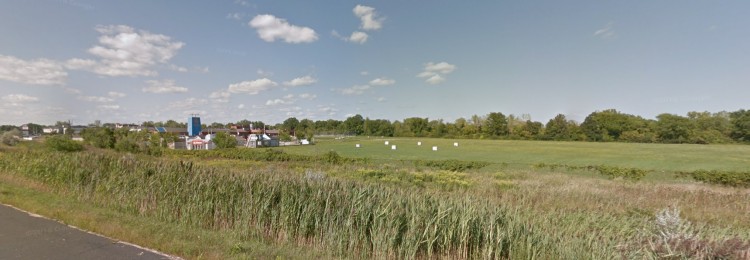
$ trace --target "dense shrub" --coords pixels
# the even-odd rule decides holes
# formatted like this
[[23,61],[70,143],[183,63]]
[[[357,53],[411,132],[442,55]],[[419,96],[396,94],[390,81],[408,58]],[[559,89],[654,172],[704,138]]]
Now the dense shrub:
[[236,138],[224,132],[218,132],[212,139],[212,140],[215,144],[217,148],[223,149],[228,148],[234,148],[238,145],[237,144]]
[[21,133],[20,131],[16,129],[12,129],[12,130],[5,132],[0,135],[0,141],[4,144],[9,146],[13,146],[17,144],[18,143],[20,139]]
[[55,135],[47,137],[45,141],[45,145],[49,148],[56,151],[71,152],[82,151],[84,148],[81,142],[75,141],[64,135]]
[[480,169],[490,164],[486,162],[476,161],[470,161],[448,160],[415,160],[414,162],[415,166],[423,166],[435,168],[448,171],[461,172],[468,170],[475,169]]
[[723,171],[711,170],[699,170],[691,172],[681,172],[677,173],[678,176],[683,177],[688,177],[692,178],[697,181],[714,184],[718,184],[727,186],[738,187],[750,187],[750,172]]
[[640,180],[646,176],[650,171],[636,168],[630,168],[613,166],[599,165],[594,165],[580,166],[560,164],[551,164],[539,163],[534,165],[535,168],[544,169],[544,168],[554,170],[559,168],[569,170],[583,170],[594,171],[602,175],[607,176],[612,179],[621,178],[636,181]]

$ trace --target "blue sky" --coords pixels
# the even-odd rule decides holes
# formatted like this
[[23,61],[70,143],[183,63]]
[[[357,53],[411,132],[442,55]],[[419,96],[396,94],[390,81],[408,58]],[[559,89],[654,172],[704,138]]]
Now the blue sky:
[[681,114],[691,111],[745,110],[750,99],[750,23],[750,1],[284,1],[170,1],[0,0],[0,124],[49,123],[65,119],[81,125],[98,120],[105,122],[138,123],[144,121],[184,120],[191,113],[199,113],[205,122],[234,122],[244,119],[278,123],[291,116],[316,120],[343,119],[354,114],[394,120],[415,116],[449,120],[500,111],[506,114],[530,114],[532,119],[544,122],[560,112],[580,121],[590,112],[610,108],[651,118],[663,112]]

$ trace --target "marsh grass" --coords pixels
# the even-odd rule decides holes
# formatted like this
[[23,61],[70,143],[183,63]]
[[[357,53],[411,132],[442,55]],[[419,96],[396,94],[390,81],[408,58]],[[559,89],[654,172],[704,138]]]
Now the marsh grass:
[[[749,241],[750,231],[750,191],[746,189],[691,183],[636,182],[610,178],[578,169],[539,169],[497,164],[463,173],[426,168],[404,161],[329,163],[322,159],[291,159],[280,153],[235,158],[182,154],[156,158],[110,152],[59,153],[32,149],[21,149],[0,154],[0,172],[40,183],[57,193],[128,215],[205,230],[224,232],[247,242],[257,239],[296,244],[325,251],[342,258],[382,258],[589,259],[639,258],[648,253],[654,256],[657,248],[642,243],[645,230],[653,226],[653,218],[660,210],[675,204],[682,209],[681,216],[692,223],[696,241]],[[240,242],[224,249],[228,255],[245,253],[251,246]]]

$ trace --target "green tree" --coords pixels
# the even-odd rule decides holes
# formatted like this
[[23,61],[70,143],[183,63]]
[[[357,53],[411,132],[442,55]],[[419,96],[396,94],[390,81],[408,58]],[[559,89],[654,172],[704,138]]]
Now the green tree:
[[730,121],[733,127],[730,136],[735,140],[741,142],[746,142],[750,141],[750,110],[745,110],[743,109],[730,113]]
[[688,143],[694,128],[694,124],[687,117],[665,113],[657,116],[656,131],[658,137],[661,142],[668,143]]
[[218,132],[212,139],[217,148],[221,149],[232,148],[236,147],[237,142],[235,137],[228,134],[224,132]]
[[508,122],[507,118],[503,113],[497,112],[492,112],[487,115],[484,121],[484,124],[482,129],[485,134],[491,137],[500,137],[508,135]]
[[102,148],[114,148],[115,138],[114,133],[111,129],[102,127],[95,127],[93,128],[87,128],[82,131],[81,135],[84,139],[84,141],[95,147]]
[[364,120],[362,116],[358,114],[347,118],[343,123],[343,129],[346,133],[356,135],[362,135],[364,132]]
[[629,131],[635,131],[645,126],[646,120],[642,118],[627,114],[621,113],[614,109],[609,109],[607,110],[594,112],[589,115],[580,126],[582,131],[586,136],[588,140],[595,141],[614,141],[619,140],[622,133]]
[[283,130],[288,133],[291,134],[295,133],[300,123],[300,121],[295,117],[291,117],[287,119],[282,123],[282,130]]
[[570,123],[563,114],[559,114],[554,118],[549,120],[545,127],[545,131],[544,138],[548,140],[573,140],[573,133]]

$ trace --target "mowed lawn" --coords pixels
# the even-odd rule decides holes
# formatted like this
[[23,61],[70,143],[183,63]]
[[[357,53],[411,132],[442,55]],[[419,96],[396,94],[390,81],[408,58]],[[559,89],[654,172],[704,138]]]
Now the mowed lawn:
[[[464,140],[421,138],[379,138],[353,137],[342,139],[318,139],[316,145],[286,147],[282,148],[287,152],[302,154],[318,154],[329,151],[335,151],[345,157],[397,160],[443,160],[452,159],[470,161],[483,161],[495,163],[530,165],[541,163],[549,164],[586,165],[607,165],[665,171],[687,171],[699,169],[745,171],[750,170],[750,145],[712,145],[666,144],[605,143],[583,142],[519,141],[497,140]],[[437,152],[432,150],[432,146],[438,146]],[[396,145],[396,150],[391,150],[391,145]],[[454,147],[454,142],[458,142],[458,147]],[[389,145],[384,145],[385,141],[389,141]],[[355,148],[356,144],[360,144],[360,148]],[[422,142],[420,147],[417,142]]]

